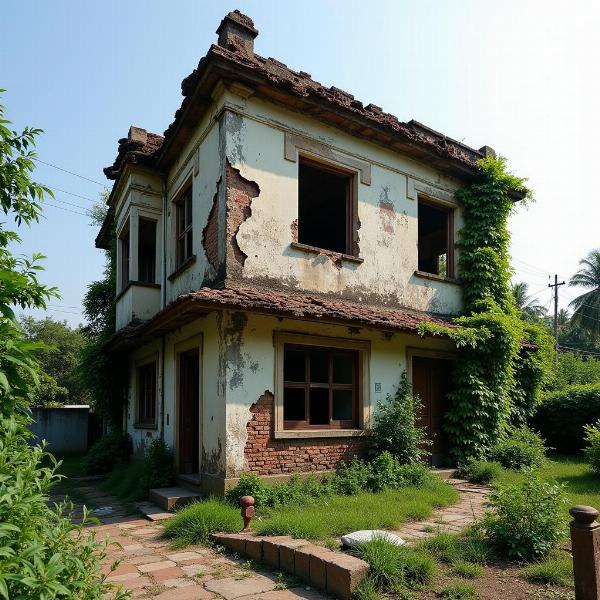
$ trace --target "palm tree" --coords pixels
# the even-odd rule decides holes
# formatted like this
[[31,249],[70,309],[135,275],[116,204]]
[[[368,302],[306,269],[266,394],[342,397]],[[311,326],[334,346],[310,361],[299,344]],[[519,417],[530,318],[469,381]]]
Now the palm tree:
[[537,321],[545,315],[545,308],[538,303],[537,298],[531,298],[528,292],[528,284],[525,282],[518,282],[511,285],[511,291],[517,308],[521,313],[523,319],[527,321]]
[[589,290],[573,300],[569,305],[574,311],[572,319],[574,324],[584,329],[596,340],[600,339],[600,250],[592,250],[588,256],[580,261],[581,268],[573,275],[569,282],[569,286],[576,286],[586,288]]

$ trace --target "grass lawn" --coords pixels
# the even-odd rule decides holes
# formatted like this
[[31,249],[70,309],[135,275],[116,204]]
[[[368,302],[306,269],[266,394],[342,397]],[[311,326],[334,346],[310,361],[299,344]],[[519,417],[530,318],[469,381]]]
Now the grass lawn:
[[254,528],[259,534],[272,535],[290,535],[294,537],[310,539],[323,539],[340,536],[351,531],[366,529],[397,529],[406,521],[426,519],[435,508],[450,505],[458,500],[458,494],[454,488],[440,480],[434,479],[421,487],[410,487],[399,490],[392,490],[379,493],[364,493],[354,496],[335,496],[323,498],[300,506],[294,505],[286,505],[264,511],[253,524]]
[[[258,510],[256,518],[252,522],[252,527],[258,534],[271,535],[287,535],[326,542],[352,531],[364,529],[396,529],[408,521],[425,519],[437,508],[455,503],[459,496],[455,489],[440,479],[433,478],[421,487],[409,487],[377,493],[364,492],[354,496],[336,495]],[[206,542],[210,532],[220,530],[237,531],[240,525],[239,509],[222,501],[213,500],[196,503],[179,511],[175,517],[166,523],[165,536],[174,540],[174,544],[189,544]]]
[[[568,500],[568,508],[577,504],[585,504],[600,509],[600,476],[594,473],[581,455],[551,455],[545,462],[539,473],[543,479],[560,483],[565,485],[565,494]],[[513,471],[504,471],[498,481],[502,483],[513,483],[523,479],[524,474]]]

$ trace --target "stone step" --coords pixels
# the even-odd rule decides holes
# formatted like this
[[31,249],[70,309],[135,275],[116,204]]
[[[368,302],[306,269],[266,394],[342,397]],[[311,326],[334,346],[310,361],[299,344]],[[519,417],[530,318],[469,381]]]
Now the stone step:
[[452,479],[456,472],[456,468],[439,468],[433,467],[435,468],[431,468],[431,471],[444,480]]
[[177,485],[190,491],[194,492],[198,494],[202,494],[201,487],[201,480],[199,475],[191,474],[192,475],[182,474],[178,474],[175,479]]
[[343,600],[349,600],[354,591],[366,576],[369,568],[368,563],[352,555],[315,545],[305,540],[300,540],[285,536],[257,536],[245,533],[237,534],[218,533],[210,536],[216,543],[227,548],[231,551],[268,564],[278,570],[286,571],[314,587]]
[[171,511],[177,508],[180,508],[191,502],[202,499],[199,493],[178,486],[173,487],[149,489],[149,500],[166,511]]

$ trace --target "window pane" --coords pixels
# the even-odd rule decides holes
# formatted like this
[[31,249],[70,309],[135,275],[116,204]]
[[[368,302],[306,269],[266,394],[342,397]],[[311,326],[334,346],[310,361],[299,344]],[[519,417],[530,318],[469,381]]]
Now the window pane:
[[329,424],[329,388],[312,388],[310,391],[310,425],[325,425]]
[[192,195],[190,190],[189,194],[186,199],[186,216],[185,221],[186,225],[191,225],[192,221]]
[[310,350],[310,383],[328,383],[329,379],[329,352],[321,350]]
[[177,231],[178,235],[184,231],[185,227],[185,207],[183,203],[179,203],[177,206]]
[[353,420],[353,394],[352,390],[333,390],[333,420]]
[[343,353],[334,353],[332,358],[333,368],[333,383],[346,384],[353,384],[353,378],[355,359],[355,354],[350,352],[345,352]]
[[193,246],[192,242],[193,238],[192,231],[191,229],[187,234],[187,242],[185,258],[189,258],[192,254],[192,246]]
[[305,352],[301,350],[292,350],[285,347],[284,354],[284,381],[305,382]]
[[418,269],[424,272],[441,275],[446,275],[447,255],[449,249],[448,236],[448,223],[450,211],[442,207],[438,207],[419,201],[418,210]]
[[284,388],[284,421],[305,421],[305,388]]

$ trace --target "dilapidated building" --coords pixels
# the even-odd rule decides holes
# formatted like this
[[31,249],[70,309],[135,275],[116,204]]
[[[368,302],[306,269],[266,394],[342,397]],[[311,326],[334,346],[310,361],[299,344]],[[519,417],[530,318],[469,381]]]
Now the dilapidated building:
[[251,19],[235,10],[218,25],[218,40],[182,84],[183,102],[163,137],[134,126],[120,143],[117,158],[104,172],[114,181],[107,218],[95,243],[105,249],[114,230],[117,238],[117,330],[106,349],[120,353],[130,369],[124,420],[137,452],[143,452],[152,439],[161,435],[174,450],[178,474],[206,490],[218,492],[245,471],[268,476],[327,470],[363,451],[372,411],[397,385],[404,370],[424,403],[423,422],[434,439],[432,463],[442,464],[449,444],[441,427],[453,357],[451,341],[416,335],[420,322],[445,322],[461,311],[462,297],[456,245],[461,229],[461,214],[453,192],[474,177],[479,159],[493,152],[489,147],[474,150],[415,121],[403,122],[335,87],[328,87],[272,58],[265,59],[253,51],[257,32]]

